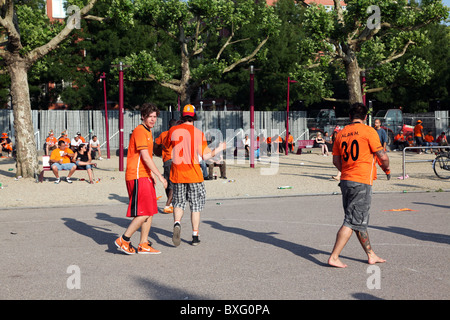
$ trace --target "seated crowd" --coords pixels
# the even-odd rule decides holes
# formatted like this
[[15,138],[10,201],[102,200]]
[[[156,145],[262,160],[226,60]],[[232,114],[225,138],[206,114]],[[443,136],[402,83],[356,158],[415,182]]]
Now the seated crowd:
[[[60,183],[59,171],[64,170],[68,170],[69,172],[66,178],[67,183],[72,183],[71,178],[75,170],[87,170],[90,185],[94,183],[93,178],[93,173],[92,169],[98,165],[92,162],[93,158],[96,158],[91,153],[94,148],[91,144],[86,143],[80,132],[77,132],[77,134],[72,140],[68,139],[66,131],[62,132],[61,136],[57,140],[54,136],[53,131],[50,131],[46,141],[44,149],[47,156],[50,153],[49,163],[52,171],[56,178],[55,185]],[[95,140],[93,145],[95,146],[96,152],[100,152],[100,146],[95,136],[94,135]],[[101,156],[98,160],[102,160]]]

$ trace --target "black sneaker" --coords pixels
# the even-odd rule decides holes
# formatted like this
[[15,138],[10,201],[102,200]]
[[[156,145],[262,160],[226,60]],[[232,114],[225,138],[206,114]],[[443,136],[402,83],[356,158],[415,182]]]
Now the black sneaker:
[[198,245],[200,242],[199,237],[197,236],[193,236],[192,243],[190,243],[194,246]]
[[173,243],[175,246],[179,246],[181,242],[181,225],[179,223],[175,223],[174,226],[173,231],[173,235],[172,239]]

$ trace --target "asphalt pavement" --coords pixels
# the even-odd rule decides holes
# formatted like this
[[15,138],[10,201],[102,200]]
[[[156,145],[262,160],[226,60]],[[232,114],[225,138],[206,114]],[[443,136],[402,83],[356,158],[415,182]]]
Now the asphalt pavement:
[[[350,300],[357,299],[418,300],[448,300],[450,296],[450,194],[445,192],[425,193],[378,193],[373,195],[369,234],[374,251],[388,262],[370,266],[356,236],[352,237],[342,253],[341,260],[349,266],[345,269],[329,268],[327,261],[343,218],[343,213],[340,195],[208,200],[202,218],[200,229],[200,245],[192,247],[189,209],[182,220],[181,245],[175,248],[172,243],[172,215],[160,213],[154,217],[150,236],[155,248],[163,252],[158,255],[126,255],[115,249],[114,240],[124,232],[130,220],[125,217],[126,205],[69,207],[55,200],[55,208],[28,208],[0,210],[0,231],[2,247],[0,282],[0,299],[37,300],[87,300],[134,299],[195,301],[218,300]],[[132,237],[132,243],[136,248],[139,238],[139,232]]]

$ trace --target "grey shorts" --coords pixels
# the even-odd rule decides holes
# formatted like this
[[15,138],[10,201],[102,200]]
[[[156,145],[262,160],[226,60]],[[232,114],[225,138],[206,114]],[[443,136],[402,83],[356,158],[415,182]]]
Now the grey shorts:
[[187,200],[190,205],[191,212],[200,212],[203,210],[206,200],[206,190],[203,182],[198,183],[173,183],[173,206],[185,210]]
[[367,231],[369,220],[369,213],[372,196],[372,186],[370,185],[360,183],[351,181],[341,180],[340,185],[342,193],[343,204],[345,215],[343,226],[344,225],[356,231]]

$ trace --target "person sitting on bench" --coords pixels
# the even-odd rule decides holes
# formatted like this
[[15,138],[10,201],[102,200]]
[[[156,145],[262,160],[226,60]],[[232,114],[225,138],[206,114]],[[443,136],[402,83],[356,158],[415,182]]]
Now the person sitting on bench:
[[58,143],[58,148],[53,150],[50,156],[50,161],[51,168],[56,178],[55,184],[60,184],[59,170],[69,170],[69,173],[65,180],[69,183],[73,183],[70,178],[77,168],[76,164],[71,162],[74,154],[66,144],[64,140],[60,140]]

